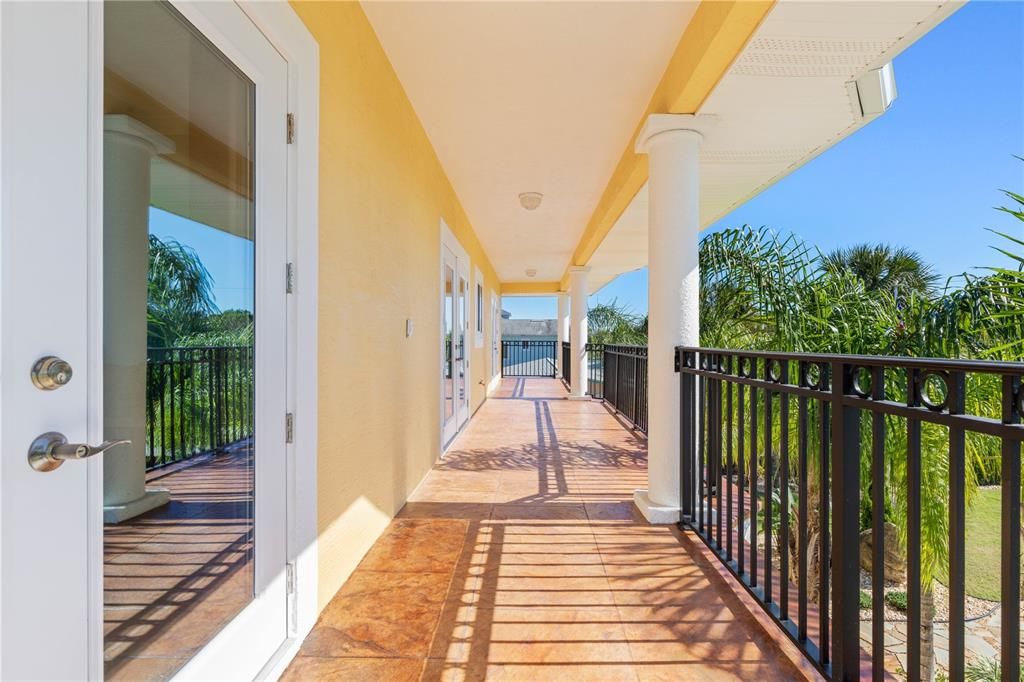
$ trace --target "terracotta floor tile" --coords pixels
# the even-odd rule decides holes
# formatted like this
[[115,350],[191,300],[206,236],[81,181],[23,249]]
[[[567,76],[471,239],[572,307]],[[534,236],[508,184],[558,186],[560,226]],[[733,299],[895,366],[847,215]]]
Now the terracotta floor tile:
[[642,682],[745,682],[756,681],[787,682],[791,680],[803,680],[802,676],[793,676],[792,671],[785,667],[767,663],[710,663],[696,661],[687,663],[669,662],[659,664],[639,663],[634,666],[638,679]]
[[442,573],[400,573],[356,571],[328,605],[302,647],[302,654],[313,656],[389,657],[425,657],[447,593],[450,576]]
[[434,519],[458,519],[470,521],[479,520],[485,520],[490,518],[492,505],[488,502],[484,503],[457,503],[446,501],[424,502],[416,502],[410,501],[404,505],[397,515],[399,519],[413,518]]
[[342,682],[412,682],[419,679],[425,662],[419,659],[387,658],[342,658],[299,656],[293,662],[281,678],[282,682],[307,682],[311,680]]
[[491,521],[534,519],[547,521],[558,520],[578,520],[583,521],[587,520],[586,510],[584,504],[551,502],[547,504],[496,504],[492,510]]
[[785,680],[794,670],[775,642],[722,584],[722,578],[668,527],[649,527],[632,503],[634,489],[646,487],[646,439],[627,430],[600,402],[563,401],[566,391],[558,381],[508,378],[454,443],[328,606],[284,679],[407,679],[473,681],[481,680],[568,681],[751,679],[758,682]]
[[575,663],[553,664],[503,664],[474,661],[469,664],[432,659],[428,661],[421,679],[425,682],[464,682],[482,680],[537,682],[635,682],[637,678],[631,663],[583,664]]
[[393,522],[373,546],[358,567],[367,571],[417,572],[431,572],[452,573],[463,549],[469,525],[468,521],[459,519],[398,519]]
[[105,679],[109,681],[115,681],[136,682],[140,680],[145,680],[149,682],[161,682],[169,679],[187,662],[188,658],[161,658],[133,658],[125,660],[119,667],[105,672]]

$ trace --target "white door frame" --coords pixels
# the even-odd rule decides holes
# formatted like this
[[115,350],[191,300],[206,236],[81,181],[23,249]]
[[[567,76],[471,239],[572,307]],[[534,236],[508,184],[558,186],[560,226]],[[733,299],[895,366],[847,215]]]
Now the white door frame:
[[[293,293],[286,307],[289,386],[285,403],[294,414],[295,436],[283,462],[288,491],[286,555],[294,570],[296,592],[290,603],[286,626],[288,638],[257,676],[274,677],[282,671],[317,618],[317,586],[316,453],[317,443],[317,244],[319,55],[317,45],[289,4],[247,2],[239,5],[288,63],[288,110],[296,116],[299,133],[287,150],[287,255],[297,271]],[[39,18],[52,21],[59,17],[62,34],[50,31],[45,50],[66,50],[56,63],[65,64],[71,53],[86,77],[78,79],[86,93],[87,109],[83,126],[70,129],[86,163],[70,172],[87,174],[83,201],[65,201],[64,206],[83,212],[72,221],[84,223],[83,245],[63,245],[84,256],[80,261],[98,263],[102,253],[103,45],[103,6],[97,1],[70,13],[67,6],[44,12]],[[73,641],[62,640],[56,629],[47,629],[57,658],[74,658],[71,665],[84,665],[91,680],[103,678],[103,634],[102,457],[75,464],[79,473],[63,479],[72,483],[82,481],[87,502],[83,519],[87,572],[78,583],[65,570],[65,578],[76,598],[88,602],[88,622],[68,625]],[[74,358],[82,376],[66,396],[87,394],[86,430],[68,429],[68,437],[98,443],[102,435],[102,344],[98,342],[102,319],[102,278],[91,273],[80,303],[62,301],[80,307],[60,319],[88,337],[86,358]],[[198,24],[192,2],[174,2],[192,22]],[[2,228],[8,235],[23,227],[5,223]],[[77,97],[80,93],[64,93],[64,103]],[[0,351],[10,354],[12,345],[4,341]],[[50,400],[49,405],[59,407],[66,400]],[[47,412],[50,420],[57,418],[59,410]],[[87,660],[75,658],[84,649]],[[4,237],[7,247],[18,242]],[[13,371],[4,380],[16,381]],[[0,21],[11,17],[0,11]],[[266,578],[283,581],[283,575]],[[66,52],[81,49],[81,54]]]
[[274,457],[282,449],[287,450],[284,415],[291,409],[288,403],[287,293],[278,277],[285,269],[289,229],[287,195],[279,192],[279,183],[287,184],[287,145],[281,132],[287,113],[287,63],[240,8],[226,3],[197,3],[190,0],[171,0],[171,4],[255,84],[255,234],[255,295],[256,315],[255,338],[255,445],[254,540],[255,597],[175,674],[176,679],[199,680],[255,677],[288,638],[288,609],[291,598],[287,586],[288,457]]
[[288,261],[293,264],[292,294],[289,298],[289,363],[288,404],[294,416],[294,439],[288,450],[289,505],[288,536],[288,559],[294,570],[294,594],[289,607],[289,638],[260,673],[260,678],[274,679],[284,672],[318,618],[318,530],[317,507],[318,393],[319,360],[318,355],[318,220],[319,88],[319,46],[289,3],[247,0],[239,5],[288,62],[289,76],[288,108],[295,120],[294,142],[288,146],[288,180],[289,226]]

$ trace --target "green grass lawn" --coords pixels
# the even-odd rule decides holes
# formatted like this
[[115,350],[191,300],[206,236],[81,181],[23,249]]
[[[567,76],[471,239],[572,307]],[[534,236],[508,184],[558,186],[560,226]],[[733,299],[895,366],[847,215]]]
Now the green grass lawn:
[[1000,536],[1001,496],[999,488],[989,488],[978,491],[966,514],[966,565],[965,588],[968,595],[992,601],[998,601],[1000,597]]

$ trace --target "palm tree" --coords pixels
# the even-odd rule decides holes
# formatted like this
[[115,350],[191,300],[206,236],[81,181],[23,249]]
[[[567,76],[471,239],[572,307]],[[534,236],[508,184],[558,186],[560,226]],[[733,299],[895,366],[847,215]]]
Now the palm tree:
[[[1011,336],[1011,329],[1020,329],[1023,306],[1010,308],[1008,290],[1023,282],[1002,271],[987,278],[965,278],[964,286],[935,295],[932,271],[912,252],[888,247],[855,247],[826,258],[793,236],[782,237],[765,229],[745,227],[705,236],[700,245],[702,319],[701,342],[706,346],[828,353],[954,357],[977,355],[1000,339],[1019,344],[1021,336]],[[922,431],[922,623],[922,669],[930,675],[933,665],[934,580],[942,576],[947,563],[948,513],[948,450],[942,433],[926,426]],[[870,509],[870,494],[862,497],[868,519],[872,513],[884,513],[899,526],[906,544],[907,475],[905,457],[887,457],[886,510]],[[808,517],[809,549],[806,568],[811,599],[816,601],[821,537],[820,515],[813,513]],[[993,444],[981,438],[968,437],[968,501],[977,487],[974,472],[991,458]],[[885,450],[890,453],[907,452],[906,429],[898,419],[889,418]],[[989,385],[971,385],[971,395],[977,409],[999,404],[999,398]],[[862,479],[870,482],[870,439],[865,439],[861,455]],[[810,499],[817,499],[818,475],[813,470],[808,478]],[[767,487],[778,485],[764,472]],[[800,569],[792,562],[793,579]],[[888,383],[899,391],[896,379]]]
[[646,317],[637,316],[624,306],[619,305],[617,300],[607,303],[597,304],[588,310],[588,339],[590,343],[604,344],[644,345],[647,341]]
[[149,235],[148,297],[147,309],[149,345],[153,347],[168,347],[193,334],[205,331],[208,316],[218,312],[212,292],[213,279],[194,249],[173,240],[164,241],[154,235]]
[[861,280],[868,292],[888,292],[898,301],[902,302],[911,295],[929,296],[934,293],[938,278],[932,268],[924,262],[918,253],[909,249],[882,244],[859,244],[847,248],[835,250],[823,257],[823,267],[837,274],[847,272]]

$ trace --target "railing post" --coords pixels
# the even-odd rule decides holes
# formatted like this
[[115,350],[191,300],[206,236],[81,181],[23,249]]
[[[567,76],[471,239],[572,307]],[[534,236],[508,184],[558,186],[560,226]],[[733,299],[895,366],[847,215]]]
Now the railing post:
[[680,385],[680,488],[680,524],[687,518],[692,519],[693,502],[691,485],[693,466],[692,460],[693,456],[693,433],[691,393],[691,385],[692,376],[680,370],[685,367],[689,357],[689,353],[677,348],[675,361],[676,369],[679,373]]
[[[1004,682],[1009,681],[1018,682],[1020,674],[1020,629],[1021,567],[1020,561],[1021,541],[1021,443],[1004,436],[1001,447],[1001,549],[1001,677]],[[1019,424],[1021,416],[1022,392],[1021,378],[1012,376],[1004,376],[1002,390],[1002,424]]]
[[844,396],[850,392],[853,367],[840,361],[832,361],[831,468],[832,537],[831,556],[832,584],[832,679],[837,680],[856,680],[860,677],[859,612],[859,531],[860,451],[860,409],[844,405]]

